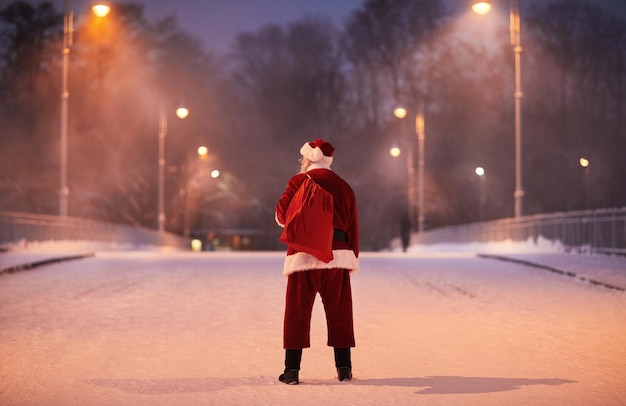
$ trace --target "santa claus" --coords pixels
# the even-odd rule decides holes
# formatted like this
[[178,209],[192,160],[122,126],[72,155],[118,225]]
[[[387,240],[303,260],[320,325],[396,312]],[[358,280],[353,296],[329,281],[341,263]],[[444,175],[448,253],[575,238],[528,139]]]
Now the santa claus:
[[279,381],[289,384],[298,384],[302,349],[310,347],[310,323],[315,296],[319,293],[322,299],[326,315],[328,331],[328,345],[334,348],[337,376],[340,381],[349,381],[352,377],[352,370],[350,348],[355,346],[350,276],[358,270],[359,243],[357,209],[355,194],[349,184],[331,169],[335,149],[330,143],[320,139],[303,144],[300,150],[301,171],[291,178],[276,207],[275,219],[280,226],[285,227],[287,210],[295,194],[308,177],[332,195],[333,199],[333,223],[332,260],[325,262],[310,254],[289,246],[284,264],[283,272],[288,278],[287,283],[284,325],[284,347],[286,351],[284,373],[280,375]]

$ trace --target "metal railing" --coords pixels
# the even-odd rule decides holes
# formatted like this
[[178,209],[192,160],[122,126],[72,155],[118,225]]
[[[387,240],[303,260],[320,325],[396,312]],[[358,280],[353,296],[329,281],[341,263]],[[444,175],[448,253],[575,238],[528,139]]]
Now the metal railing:
[[[411,235],[411,244],[470,243],[483,243],[505,241],[537,242],[540,237],[552,241],[558,241],[566,250],[579,252],[600,253],[608,253],[626,255],[626,208],[618,208],[535,215],[439,228]],[[0,212],[0,246],[21,241],[94,241],[141,246],[157,246],[190,249],[190,239],[166,232],[162,234],[155,230],[77,218],[10,212]]]
[[29,242],[40,241],[80,241],[103,242],[119,245],[129,245],[133,248],[148,246],[169,247],[179,249],[190,249],[190,239],[166,232],[160,232],[150,229],[110,223],[79,218],[48,215],[33,214],[13,212],[0,212],[0,245],[6,245],[23,241]]
[[571,251],[594,253],[608,253],[626,255],[626,208],[617,208],[535,215],[439,228],[412,235],[411,244],[466,243],[477,243],[496,242],[508,240],[515,241],[536,241],[541,237],[551,241],[560,242],[566,250]]

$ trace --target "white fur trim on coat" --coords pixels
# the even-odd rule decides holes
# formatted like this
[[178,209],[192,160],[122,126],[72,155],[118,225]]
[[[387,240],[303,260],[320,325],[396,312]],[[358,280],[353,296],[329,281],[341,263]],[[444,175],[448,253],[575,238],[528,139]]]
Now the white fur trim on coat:
[[278,219],[278,214],[275,210],[275,220],[278,225],[283,228],[285,227],[285,224],[282,224]]
[[323,159],[317,162],[312,162],[306,170],[306,172],[308,172],[314,169],[322,169],[333,170],[329,167],[332,163],[332,157],[324,157]]
[[359,268],[359,261],[358,259],[352,250],[340,249],[342,250],[333,250],[333,259],[328,263],[322,262],[314,256],[310,254],[302,252],[297,252],[291,255],[287,255],[285,259],[283,274],[287,276],[295,272],[317,269],[330,269],[334,268],[349,269],[351,274],[356,273]]

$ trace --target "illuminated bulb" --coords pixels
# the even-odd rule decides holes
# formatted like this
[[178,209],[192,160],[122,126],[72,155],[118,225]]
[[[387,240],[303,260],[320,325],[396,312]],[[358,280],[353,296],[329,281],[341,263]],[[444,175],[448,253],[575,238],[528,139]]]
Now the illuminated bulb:
[[485,172],[484,168],[480,167],[477,167],[475,170],[476,175],[481,176],[482,176],[486,173]]
[[214,178],[214,179],[219,177],[220,175],[220,171],[216,169],[212,171],[211,172],[211,177]]
[[400,156],[401,154],[401,149],[398,147],[392,147],[389,152],[392,157],[396,158]]
[[181,119],[185,119],[189,114],[189,110],[185,107],[179,107],[178,109],[177,107],[176,113],[177,117]]
[[488,1],[474,1],[472,4],[472,8],[475,13],[482,15],[487,14],[491,9],[491,3]]
[[579,160],[580,165],[584,168],[588,167],[590,163],[589,160],[583,157],[582,156]]
[[208,148],[205,146],[200,146],[199,148],[198,146],[197,152],[199,156],[203,157],[207,156],[208,152]]
[[108,15],[111,9],[109,5],[102,3],[97,3],[92,6],[92,10],[94,14],[98,17],[104,17]]
[[402,107],[398,107],[394,109],[394,116],[400,119],[404,118],[407,116],[408,112],[406,108]]
[[198,239],[194,239],[191,241],[191,245],[192,251],[197,252],[202,251],[202,241]]

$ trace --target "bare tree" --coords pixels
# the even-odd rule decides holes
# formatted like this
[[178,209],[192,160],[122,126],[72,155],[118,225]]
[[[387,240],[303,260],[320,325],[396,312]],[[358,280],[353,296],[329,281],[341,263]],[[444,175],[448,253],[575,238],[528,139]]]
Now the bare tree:
[[50,207],[42,197],[54,190],[50,183],[51,168],[55,161],[47,153],[55,146],[49,137],[44,136],[49,128],[49,122],[33,119],[38,113],[48,118],[52,112],[51,107],[58,98],[59,86],[49,76],[56,71],[55,57],[48,46],[60,38],[60,27],[58,21],[62,22],[62,15],[54,10],[50,3],[43,3],[37,6],[21,1],[17,1],[0,8],[0,144],[0,206],[13,210],[44,211]]
[[237,92],[237,100],[229,117],[239,123],[231,152],[239,157],[238,173],[247,179],[251,199],[258,200],[263,208],[264,224],[273,222],[273,213],[277,198],[290,174],[297,170],[297,151],[304,141],[319,137],[331,140],[335,139],[342,122],[342,105],[345,86],[342,70],[342,62],[337,43],[337,30],[327,18],[306,17],[285,26],[269,25],[257,31],[238,35],[233,48],[233,85]]
[[[626,73],[626,22],[621,18],[590,3],[577,0],[534,7],[527,21],[533,47],[529,49],[528,116],[533,117],[528,131],[529,200],[534,206],[534,212],[580,209],[587,207],[611,205],[623,200],[626,195],[618,181],[626,171],[621,151],[626,147],[626,137],[621,129],[626,112],[624,101]],[[590,179],[585,179],[585,171],[577,162],[582,155],[591,160]],[[585,192],[585,181],[594,190]],[[591,193],[591,200],[586,202],[585,193]]]

